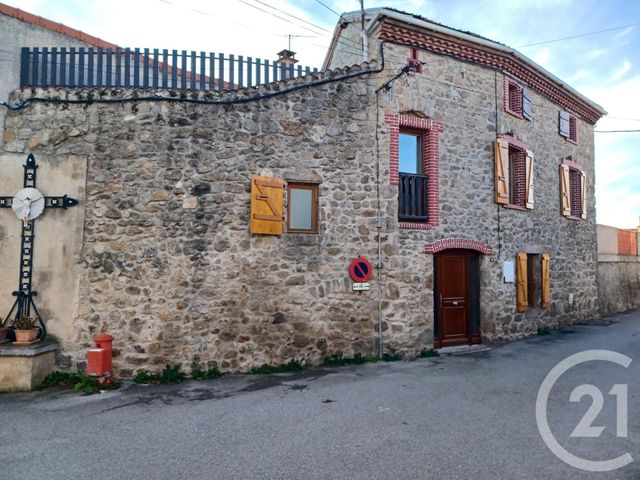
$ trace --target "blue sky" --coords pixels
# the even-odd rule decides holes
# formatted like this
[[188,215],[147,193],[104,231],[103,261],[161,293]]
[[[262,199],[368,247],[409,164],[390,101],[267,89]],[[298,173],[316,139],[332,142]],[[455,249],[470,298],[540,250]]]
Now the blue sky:
[[[640,1],[632,0],[434,0],[381,1],[365,0],[365,8],[387,6],[418,14],[452,27],[471,31],[516,48],[583,94],[603,106],[610,115],[596,124],[596,130],[615,130],[640,129],[640,25],[621,28],[616,27],[640,23]],[[8,4],[79,29],[122,46],[203,50],[248,55],[270,59],[280,50],[287,47],[287,35],[294,35],[291,46],[304,65],[321,66],[337,17],[329,8],[339,12],[359,10],[359,0],[322,0],[326,7],[316,0],[215,0],[53,0],[3,0]],[[640,213],[640,132],[628,133],[595,133],[597,219],[599,223],[628,228],[638,226]],[[529,45],[614,28],[610,31],[537,45]],[[283,11],[299,18],[294,20]]]

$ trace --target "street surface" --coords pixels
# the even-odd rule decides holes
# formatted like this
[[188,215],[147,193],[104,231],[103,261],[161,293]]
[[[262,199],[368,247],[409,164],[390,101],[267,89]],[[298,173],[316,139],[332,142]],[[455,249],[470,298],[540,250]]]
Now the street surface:
[[[72,392],[42,392],[0,395],[0,480],[143,479],[480,479],[640,479],[640,390],[640,311],[607,318],[494,348],[489,352],[350,367],[309,370],[299,374],[225,376],[221,379],[168,386],[141,386],[127,383],[119,390],[85,398]],[[628,369],[607,361],[590,361],[577,366],[563,374],[552,389],[546,409],[552,433],[562,447],[578,457],[590,460],[608,460],[629,452],[635,461],[620,469],[606,473],[590,473],[569,466],[554,455],[545,444],[536,425],[535,407],[538,390],[547,373],[560,361],[576,352],[605,348],[631,357]],[[582,384],[592,384],[602,392],[603,404],[587,427],[605,427],[599,437],[570,437],[594,400],[588,395],[571,403],[571,391]],[[614,384],[627,385],[628,395],[610,393]]]

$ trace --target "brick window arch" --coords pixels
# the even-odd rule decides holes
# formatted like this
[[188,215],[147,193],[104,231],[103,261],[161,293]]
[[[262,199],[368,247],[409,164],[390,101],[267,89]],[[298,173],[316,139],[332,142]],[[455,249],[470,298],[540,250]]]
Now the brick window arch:
[[425,245],[425,253],[437,253],[444,250],[451,249],[464,249],[477,251],[485,255],[493,255],[493,249],[487,244],[481,241],[456,237],[449,237],[451,238],[442,239]]
[[426,186],[422,201],[426,202],[426,221],[405,221],[400,218],[399,223],[399,228],[410,229],[429,229],[439,224],[439,149],[438,136],[443,130],[443,124],[429,119],[407,114],[385,114],[385,123],[389,125],[390,133],[390,184],[402,188],[399,162],[400,158],[400,135],[402,131],[409,131],[413,134],[420,134],[422,140],[421,147],[421,171],[426,177]]

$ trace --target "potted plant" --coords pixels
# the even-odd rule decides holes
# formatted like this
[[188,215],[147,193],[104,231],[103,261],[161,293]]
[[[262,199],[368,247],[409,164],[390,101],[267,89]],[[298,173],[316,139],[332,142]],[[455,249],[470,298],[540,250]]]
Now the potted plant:
[[39,333],[39,328],[36,327],[36,319],[24,315],[17,319],[13,323],[14,331],[16,339],[16,343],[33,343],[36,339]]

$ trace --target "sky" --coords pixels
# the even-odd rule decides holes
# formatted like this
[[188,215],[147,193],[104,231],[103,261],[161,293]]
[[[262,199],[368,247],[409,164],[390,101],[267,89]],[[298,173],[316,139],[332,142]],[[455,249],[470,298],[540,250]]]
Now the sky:
[[[604,133],[613,130],[640,130],[640,0],[447,0],[364,0],[364,8],[389,7],[420,15],[451,27],[473,32],[515,48],[604,108],[609,115],[596,123],[595,134],[597,223],[632,229],[640,224],[640,132]],[[303,66],[321,67],[339,13],[360,10],[359,0],[30,0],[2,0],[8,4],[83,31],[124,47],[140,47],[214,51],[274,60],[277,52],[290,46]]]

